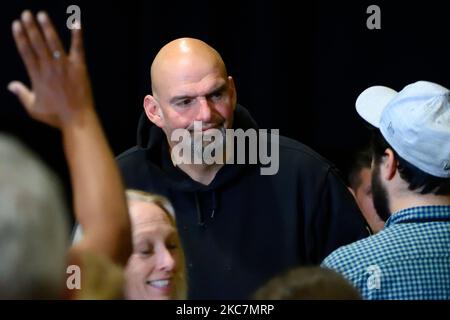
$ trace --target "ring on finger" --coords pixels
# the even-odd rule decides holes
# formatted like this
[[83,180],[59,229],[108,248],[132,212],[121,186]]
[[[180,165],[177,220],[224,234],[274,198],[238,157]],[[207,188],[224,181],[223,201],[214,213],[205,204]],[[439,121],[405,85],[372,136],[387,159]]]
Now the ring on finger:
[[61,55],[60,51],[58,50],[54,50],[52,54],[54,59],[56,60],[60,59]]

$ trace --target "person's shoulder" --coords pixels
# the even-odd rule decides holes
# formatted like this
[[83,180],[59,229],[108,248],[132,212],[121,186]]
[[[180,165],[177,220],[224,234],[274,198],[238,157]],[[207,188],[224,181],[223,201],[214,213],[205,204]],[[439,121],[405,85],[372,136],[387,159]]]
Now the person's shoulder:
[[133,180],[147,171],[148,164],[146,155],[144,150],[138,146],[134,146],[120,154],[115,158],[121,171],[127,179],[133,177],[135,177],[131,179]]
[[302,143],[296,140],[280,135],[279,138],[280,155],[281,161],[289,161],[293,163],[293,164],[297,163],[299,165],[308,167],[312,166],[316,167],[320,167],[323,171],[335,170],[334,164],[309,147]]
[[357,277],[357,274],[361,272],[361,266],[365,266],[367,257],[366,254],[367,248],[363,245],[361,245],[361,241],[365,240],[365,239],[354,242],[348,245],[343,246],[337,249],[328,255],[323,261],[321,265],[323,267],[335,270],[340,273],[344,274],[348,278],[353,278]]
[[379,263],[383,262],[381,258],[385,256],[384,252],[388,249],[386,245],[390,234],[384,230],[375,235],[373,235],[357,241],[341,247],[332,252],[329,256],[324,259],[323,264],[324,266],[329,267],[343,271],[348,271],[357,269],[361,266],[367,266],[373,264],[375,260]]
[[119,154],[116,158],[117,161],[122,162],[135,158],[140,152],[140,150],[138,146],[134,146],[130,148]]
[[136,168],[142,165],[145,165],[147,157],[146,156],[145,150],[137,146],[135,146],[123,152],[116,157],[116,161],[118,162],[120,168],[124,169],[125,168]]

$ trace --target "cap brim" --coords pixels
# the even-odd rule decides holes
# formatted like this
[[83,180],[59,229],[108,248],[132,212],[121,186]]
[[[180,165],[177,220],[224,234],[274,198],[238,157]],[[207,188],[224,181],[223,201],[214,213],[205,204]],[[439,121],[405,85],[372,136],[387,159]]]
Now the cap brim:
[[372,125],[378,128],[379,127],[380,119],[382,113],[384,109],[395,96],[396,96],[397,92],[390,88],[382,86],[373,86],[363,91],[358,97],[356,101],[356,109],[358,113],[361,117]]

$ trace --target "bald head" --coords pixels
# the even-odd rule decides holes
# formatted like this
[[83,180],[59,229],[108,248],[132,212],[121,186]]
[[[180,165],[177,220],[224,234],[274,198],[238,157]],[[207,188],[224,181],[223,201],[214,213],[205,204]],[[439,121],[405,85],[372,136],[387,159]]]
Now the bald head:
[[226,80],[227,76],[226,68],[220,54],[213,48],[204,42],[200,40],[192,38],[179,38],[168,43],[159,51],[154,60],[151,67],[152,94],[157,96],[161,89],[165,87],[172,81],[191,81],[209,72],[219,72]]

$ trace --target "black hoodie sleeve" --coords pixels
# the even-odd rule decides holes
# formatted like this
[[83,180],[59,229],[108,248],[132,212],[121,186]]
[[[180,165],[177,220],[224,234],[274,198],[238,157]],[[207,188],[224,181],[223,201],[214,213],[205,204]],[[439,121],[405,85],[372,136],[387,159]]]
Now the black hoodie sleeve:
[[310,261],[314,264],[318,264],[333,251],[340,247],[369,236],[369,233],[361,213],[353,197],[343,182],[334,168],[330,167],[326,174],[325,178],[321,187],[320,196],[316,199],[320,202],[315,206],[318,210],[309,217],[313,220],[308,224],[312,227],[311,234],[313,238],[311,242],[314,247],[310,252]]

